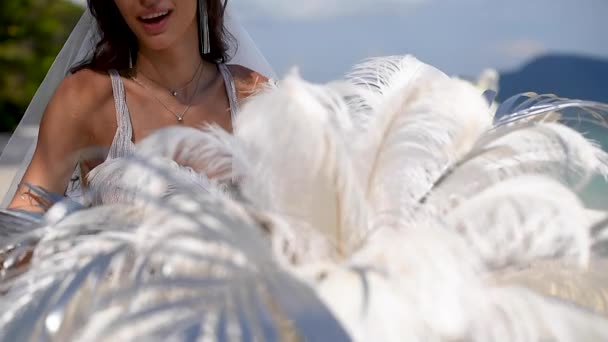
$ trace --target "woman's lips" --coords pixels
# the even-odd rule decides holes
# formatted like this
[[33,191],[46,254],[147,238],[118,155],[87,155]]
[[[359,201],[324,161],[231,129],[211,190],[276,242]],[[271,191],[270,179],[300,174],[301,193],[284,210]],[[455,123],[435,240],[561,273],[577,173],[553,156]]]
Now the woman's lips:
[[144,30],[147,34],[152,35],[157,35],[163,33],[166,29],[169,18],[172,12],[169,9],[164,11],[159,11],[138,17],[138,21],[141,23]]

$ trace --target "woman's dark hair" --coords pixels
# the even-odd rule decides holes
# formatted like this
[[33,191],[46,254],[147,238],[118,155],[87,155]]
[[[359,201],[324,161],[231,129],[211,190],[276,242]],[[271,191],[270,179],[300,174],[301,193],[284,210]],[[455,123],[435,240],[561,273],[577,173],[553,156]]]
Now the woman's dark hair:
[[[111,69],[122,70],[129,70],[130,61],[136,62],[138,50],[137,38],[126,23],[113,0],[88,0],[88,6],[93,16],[96,20],[101,37],[91,57],[74,68],[72,72],[87,68],[92,70],[106,72]],[[207,8],[209,20],[210,42],[211,50],[209,54],[200,54],[205,61],[214,63],[225,62],[228,58],[228,40],[234,38],[226,30],[224,24],[224,15],[228,0],[197,0],[201,1],[207,1]],[[199,24],[199,35],[201,31],[199,14],[197,20]],[[199,51],[202,51],[201,43],[199,38]]]

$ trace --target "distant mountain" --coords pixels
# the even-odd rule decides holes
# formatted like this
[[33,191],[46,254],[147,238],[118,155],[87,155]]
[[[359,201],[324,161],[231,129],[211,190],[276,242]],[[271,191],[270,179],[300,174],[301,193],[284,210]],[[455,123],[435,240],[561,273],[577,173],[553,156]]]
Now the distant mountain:
[[570,55],[547,55],[533,60],[522,68],[512,72],[501,73],[498,100],[502,101],[516,94],[530,91],[543,94],[550,93],[566,98],[592,100],[608,103],[608,59],[603,59]]

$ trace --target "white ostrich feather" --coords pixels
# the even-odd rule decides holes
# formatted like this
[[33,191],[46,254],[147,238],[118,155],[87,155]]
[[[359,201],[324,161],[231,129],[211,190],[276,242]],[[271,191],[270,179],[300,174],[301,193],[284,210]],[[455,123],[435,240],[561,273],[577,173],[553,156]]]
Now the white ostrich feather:
[[162,157],[152,157],[145,159],[138,157],[127,157],[108,161],[93,170],[89,175],[89,192],[93,195],[95,204],[110,204],[114,203],[137,204],[144,208],[149,201],[179,193],[175,188],[188,189],[218,195],[225,193],[224,189],[215,181],[208,179],[205,174],[201,174],[189,167],[185,167],[170,159]]
[[[219,196],[228,194],[225,184],[239,176],[232,173],[233,166],[240,169],[247,169],[246,160],[233,137],[218,126],[206,126],[201,130],[182,127],[171,127],[162,129],[138,143],[134,155],[110,160],[95,168],[88,174],[89,191],[95,198],[94,203],[132,203],[138,198],[144,201],[143,205],[151,198],[173,195],[180,192],[175,188],[189,189],[193,191],[200,191]],[[143,198],[145,193],[149,198]]]
[[[361,341],[377,338],[384,340],[404,340],[533,341],[551,339],[575,340],[579,329],[585,330],[594,341],[602,340],[608,333],[606,322],[599,316],[543,296],[516,285],[524,285],[521,281],[503,282],[514,286],[499,286],[483,281],[484,267],[475,250],[455,233],[438,227],[400,231],[389,230],[386,234],[375,234],[365,249],[359,254],[348,268],[329,265],[315,265],[303,271],[322,299],[345,325],[350,335]],[[544,269],[538,267],[528,274],[543,273]],[[585,328],[585,322],[590,322],[590,331]]]
[[376,218],[388,215],[406,217],[447,167],[467,153],[481,134],[491,126],[491,120],[488,105],[476,89],[466,82],[449,78],[437,70],[409,56],[404,58],[377,59],[356,68],[351,77],[358,85],[362,84],[373,90],[367,99],[373,113],[368,129],[353,143],[357,151],[356,160],[361,179],[366,182],[365,189],[368,202],[375,212]]
[[[304,318],[278,326],[282,315],[296,316],[307,312],[323,316],[323,309],[308,298],[307,290],[278,272],[269,253],[259,253],[267,248],[256,225],[240,207],[208,196],[199,198],[196,215],[181,213],[167,204],[158,207],[158,211],[133,225],[119,226],[103,226],[101,231],[93,235],[60,234],[41,242],[41,250],[50,251],[50,246],[55,246],[51,254],[34,256],[29,270],[20,281],[12,284],[0,304],[5,309],[0,319],[2,339],[23,340],[52,335],[57,339],[102,340],[115,338],[131,340],[135,339],[160,340],[168,334],[189,333],[191,325],[202,325],[197,331],[208,338],[221,339],[225,336],[264,339],[282,339],[295,333],[295,326],[308,324]],[[77,215],[87,224],[103,216],[95,209]],[[41,313],[48,317],[44,320],[33,318],[36,323],[26,330],[18,323]],[[284,311],[273,312],[272,304],[264,297],[266,293],[281,304]],[[64,221],[54,228],[72,230],[74,222]],[[44,305],[40,312],[31,312],[32,302]],[[10,302],[8,298],[21,298],[22,305]],[[338,328],[335,336],[342,334]]]
[[[346,103],[332,86],[321,87],[308,84],[293,75],[283,81],[280,88],[260,95],[243,107],[236,126],[235,135],[243,145],[252,165],[241,183],[241,191],[256,207],[282,216],[293,229],[295,240],[310,238],[319,240],[314,234],[319,233],[327,239],[328,244],[320,244],[318,250],[312,246],[309,255],[320,257],[324,255],[343,256],[359,244],[367,226],[364,198],[360,188],[356,183],[358,179],[353,168],[351,151],[344,136],[353,128]],[[331,250],[322,250],[328,246],[332,246]],[[307,234],[299,233],[300,230],[310,232]]]
[[[376,125],[382,124],[390,127],[391,117],[395,112],[384,113],[377,108],[393,106],[398,108],[403,104],[403,100],[417,85],[418,81],[427,82],[437,80],[443,80],[448,78],[445,74],[429,65],[421,62],[411,55],[406,56],[395,56],[369,59],[353,67],[346,77],[347,81],[362,90],[358,92],[351,92],[348,97],[353,120],[360,128],[368,130],[372,121],[377,121]],[[379,116],[383,117],[381,121]]]
[[246,159],[236,144],[234,137],[217,125],[208,125],[200,129],[176,126],[162,129],[137,144],[137,153],[143,157],[163,157],[177,162],[180,166],[192,168],[196,173],[203,174],[219,181],[231,181],[233,164],[243,163]]
[[482,138],[468,156],[462,159],[457,167],[447,171],[434,188],[430,195],[429,206],[446,207],[446,199],[467,198],[499,182],[521,175],[542,175],[554,178],[575,191],[579,191],[589,183],[593,176],[598,175],[608,176],[608,154],[571,129],[562,125],[553,123],[541,123],[489,137]]
[[[137,145],[135,155],[106,162],[90,174],[91,191],[101,205],[81,211],[59,203],[44,220],[28,221],[28,234],[18,235],[23,229],[11,229],[11,241],[0,241],[0,339],[14,341],[47,340],[193,340],[469,341],[608,340],[608,322],[605,307],[584,295],[600,293],[608,287],[603,253],[606,214],[590,214],[574,192],[592,173],[607,174],[607,155],[574,131],[545,120],[550,106],[568,106],[564,101],[541,97],[510,103],[522,112],[493,126],[488,105],[478,90],[408,56],[372,60],[355,68],[346,81],[314,86],[292,74],[277,86],[248,99],[235,123],[234,137],[214,126],[202,129],[170,128],[158,132]],[[226,196],[225,188],[234,181],[239,196]],[[1,223],[11,226],[23,221],[6,220]],[[530,105],[538,111],[524,113]]]
[[559,341],[576,341],[580,339],[588,341],[604,341],[608,336],[608,326],[605,318],[567,303],[540,296],[524,288],[512,287],[489,288],[473,302],[468,303],[468,311],[475,312],[468,331],[466,335],[462,336],[462,340],[477,341],[542,341],[546,340]]
[[608,104],[600,103],[591,101],[564,99],[554,95],[539,95],[535,93],[523,93],[513,96],[502,103],[498,109],[496,124],[497,127],[514,127],[525,125],[531,122],[554,121],[558,119],[562,122],[566,122],[570,126],[576,127],[580,124],[589,124],[604,127],[608,127]]
[[[432,332],[438,336],[457,336],[463,334],[466,329],[467,319],[465,302],[467,298],[481,289],[481,282],[477,275],[483,267],[473,251],[468,247],[463,239],[440,226],[433,225],[402,230],[397,230],[387,227],[375,233],[363,249],[353,257],[352,264],[359,269],[368,269],[384,276],[396,293],[399,300],[410,312],[406,316],[415,317],[414,333]],[[369,315],[366,319],[373,319],[373,315]],[[416,326],[424,328],[420,331]]]
[[467,240],[469,247],[477,251],[485,264],[492,270],[508,266],[526,265],[538,258],[550,258],[554,259],[573,258],[583,267],[588,263],[591,240],[589,228],[592,222],[588,218],[586,210],[576,195],[560,184],[545,177],[533,176],[526,176],[507,180],[481,191],[445,213],[445,221],[448,227],[456,231]]

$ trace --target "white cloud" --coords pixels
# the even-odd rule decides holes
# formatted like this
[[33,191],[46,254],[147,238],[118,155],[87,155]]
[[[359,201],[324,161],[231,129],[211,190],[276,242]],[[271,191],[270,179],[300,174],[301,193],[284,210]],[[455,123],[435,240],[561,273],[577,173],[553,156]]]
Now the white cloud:
[[242,17],[261,16],[269,16],[287,19],[309,19],[364,14],[380,12],[392,12],[405,10],[413,5],[427,0],[244,0],[240,1],[236,0],[228,0],[232,1],[237,10],[238,15]]

